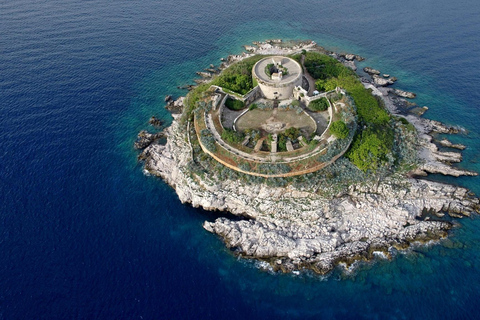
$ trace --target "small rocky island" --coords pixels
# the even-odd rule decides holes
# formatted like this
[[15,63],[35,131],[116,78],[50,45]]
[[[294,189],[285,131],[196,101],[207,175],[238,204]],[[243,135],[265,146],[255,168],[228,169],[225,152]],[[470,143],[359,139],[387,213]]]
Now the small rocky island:
[[408,248],[411,244],[444,238],[455,223],[454,219],[479,211],[479,200],[465,188],[421,179],[431,173],[456,176],[477,174],[450,165],[462,161],[460,152],[465,146],[454,144],[438,134],[456,134],[459,129],[420,117],[428,108],[420,108],[405,99],[414,99],[416,94],[388,87],[398,80],[371,67],[364,68],[364,77],[357,75],[355,61],[365,60],[358,55],[333,53],[312,42],[285,42],[281,40],[271,40],[244,47],[247,52],[224,59],[218,68],[213,65],[198,74],[197,84],[186,86],[190,91],[187,96],[175,100],[169,96],[165,99],[174,119],[171,125],[161,132],[151,133],[141,131],[135,146],[143,150],[139,156],[147,172],[162,178],[175,189],[181,202],[209,210],[225,211],[231,214],[204,223],[205,229],[221,237],[234,254],[267,262],[275,270],[286,272],[307,269],[323,274],[340,264],[349,266],[356,261],[372,259],[378,251],[389,258],[392,251]]

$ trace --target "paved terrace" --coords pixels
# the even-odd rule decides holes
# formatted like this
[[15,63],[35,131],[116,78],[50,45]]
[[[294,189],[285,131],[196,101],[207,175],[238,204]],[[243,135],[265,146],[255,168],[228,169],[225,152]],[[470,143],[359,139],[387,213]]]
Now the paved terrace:
[[[255,73],[257,77],[266,83],[277,84],[282,84],[291,82],[298,78],[301,74],[302,70],[299,64],[291,58],[277,56],[279,57],[270,57],[259,61],[255,66]],[[281,60],[284,67],[288,69],[288,74],[283,76],[282,80],[273,80],[265,73],[265,69],[267,65],[273,63],[272,58],[276,60]]]

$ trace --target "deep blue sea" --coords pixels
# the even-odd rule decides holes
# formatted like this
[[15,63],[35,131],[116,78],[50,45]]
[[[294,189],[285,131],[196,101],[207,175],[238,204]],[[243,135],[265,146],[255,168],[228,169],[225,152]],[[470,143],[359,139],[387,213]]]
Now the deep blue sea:
[[[358,66],[370,66],[400,78],[395,87],[417,92],[416,103],[430,107],[426,117],[462,126],[469,132],[452,137],[452,141],[467,144],[462,167],[480,172],[480,3],[474,0],[337,1],[259,0],[231,1],[113,0],[0,0],[0,319],[262,319],[283,318],[318,319],[480,319],[480,217],[466,218],[452,233],[450,240],[398,254],[392,261],[381,260],[362,265],[349,275],[337,270],[328,276],[271,274],[252,262],[234,258],[217,237],[203,230],[201,222],[216,215],[181,204],[173,190],[157,178],[144,176],[132,143],[140,129],[151,129],[147,122],[152,114],[171,122],[171,117],[164,109],[164,96],[186,94],[176,87],[192,82],[196,72],[230,54],[242,52],[241,45],[270,38],[311,39],[331,50],[353,52],[369,58]],[[465,186],[480,195],[480,178],[438,178],[432,178]]]

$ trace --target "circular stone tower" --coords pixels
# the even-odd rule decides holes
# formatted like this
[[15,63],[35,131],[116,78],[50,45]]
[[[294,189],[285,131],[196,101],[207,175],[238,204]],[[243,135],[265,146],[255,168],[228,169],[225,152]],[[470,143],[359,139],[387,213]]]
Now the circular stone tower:
[[255,64],[252,71],[252,75],[257,82],[265,98],[270,99],[277,99],[282,100],[291,98],[293,95],[293,90],[295,86],[301,86],[303,73],[300,64],[291,58],[280,56],[275,56],[262,59]]

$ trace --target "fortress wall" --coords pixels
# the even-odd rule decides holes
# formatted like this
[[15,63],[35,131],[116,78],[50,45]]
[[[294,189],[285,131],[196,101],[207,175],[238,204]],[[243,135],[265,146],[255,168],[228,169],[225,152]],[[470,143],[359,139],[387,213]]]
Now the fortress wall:
[[[333,163],[338,159],[345,154],[345,153],[349,148],[353,140],[353,135],[347,146],[338,154],[331,159],[331,160],[303,170],[292,171],[287,173],[275,174],[264,174],[255,172],[245,171],[241,169],[237,166],[231,164],[218,157],[213,153],[206,148],[201,141],[200,133],[200,129],[197,117],[194,117],[194,125],[197,138],[200,146],[205,153],[209,155],[217,161],[227,167],[231,169],[245,174],[250,175],[266,178],[292,177],[294,176],[301,175],[314,172],[324,168],[329,165]],[[225,149],[222,145],[217,142],[214,143],[218,146],[229,152],[229,150]],[[250,162],[261,163],[265,163],[263,162],[252,161],[246,160]]]
[[[259,79],[257,79],[258,84],[265,98],[274,100],[276,96],[281,100],[292,98],[294,86],[301,86],[302,82],[302,78],[300,77],[289,83],[281,84],[276,84],[274,85],[270,83],[265,83]],[[273,93],[277,92],[277,95]]]
[[262,97],[262,92],[259,87],[258,85],[245,95],[243,97],[243,101],[247,106],[257,99]]
[[224,128],[223,125],[222,117],[225,106],[225,103],[228,97],[228,95],[225,95],[220,104],[220,106],[218,116],[221,127]]

